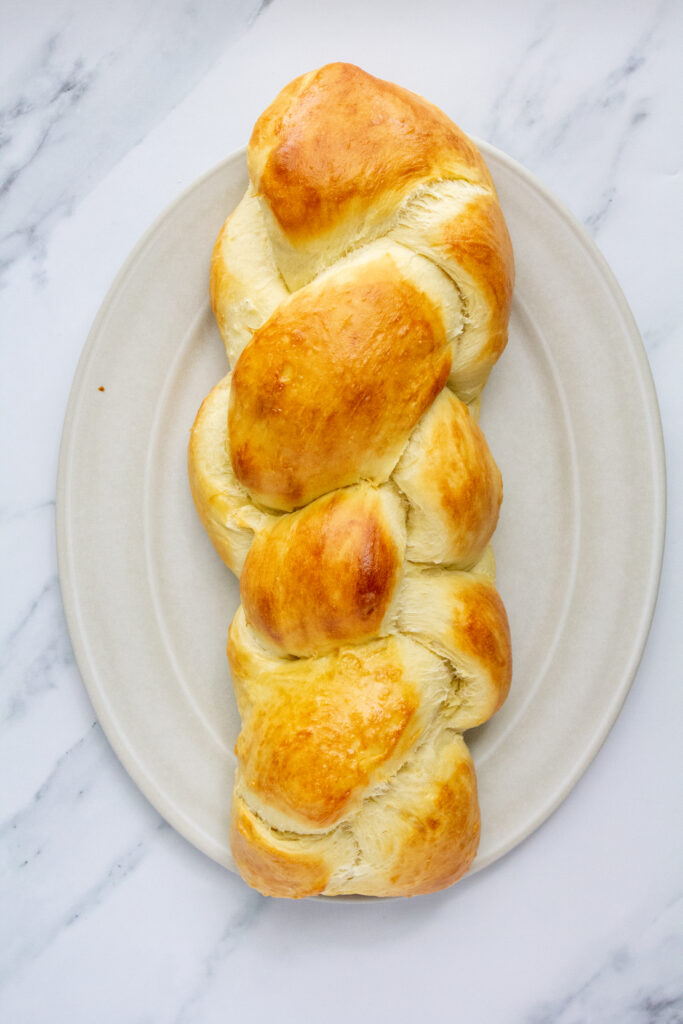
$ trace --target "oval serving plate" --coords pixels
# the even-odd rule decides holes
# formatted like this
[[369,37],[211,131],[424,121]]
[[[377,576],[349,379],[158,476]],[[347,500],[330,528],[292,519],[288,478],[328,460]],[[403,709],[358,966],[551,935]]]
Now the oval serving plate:
[[[516,846],[548,817],[580,778],[609,732],[632,682],[645,644],[657,594],[664,538],[665,478],[661,425],[651,374],[635,323],[611,271],[576,219],[521,166],[487,144],[479,143],[496,184],[515,248],[517,279],[508,347],[484,391],[481,422],[504,478],[505,498],[495,541],[499,588],[508,609],[513,639],[514,671],[511,697],[490,723],[466,734],[477,767],[482,815],[482,842],[472,873],[486,866]],[[117,277],[90,332],[74,381],[64,426],[58,479],[57,536],[62,595],[77,661],[101,725],[126,769],[152,804],[190,843],[234,871],[227,840],[238,720],[225,653],[226,630],[239,601],[238,583],[218,559],[195,513],[185,472],[187,435],[201,401],[228,367],[208,303],[208,278],[213,240],[247,185],[245,153],[239,152],[202,177],[168,208],[140,241]]]

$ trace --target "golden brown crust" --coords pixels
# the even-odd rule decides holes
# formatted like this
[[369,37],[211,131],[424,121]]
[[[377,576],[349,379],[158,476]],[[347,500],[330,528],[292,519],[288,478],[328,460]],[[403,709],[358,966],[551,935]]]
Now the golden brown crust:
[[476,855],[480,827],[475,773],[460,732],[488,720],[507,696],[511,673],[510,633],[504,607],[494,587],[495,567],[489,545],[503,495],[500,473],[472,413],[491,369],[505,346],[514,275],[510,240],[491,179],[477,148],[444,114],[420,97],[346,64],[332,64],[303,76],[285,88],[256,124],[248,150],[251,185],[216,240],[211,269],[211,301],[234,373],[210,395],[197,418],[189,448],[191,486],[200,515],[223,559],[241,576],[242,602],[229,631],[228,654],[242,724],[231,823],[232,854],[244,878],[263,893],[285,897],[350,893],[407,896],[435,891],[461,878]]
[[248,622],[263,639],[286,653],[301,656],[317,655],[348,643],[359,643],[378,635],[394,594],[404,556],[403,517],[393,492],[382,492],[367,484],[326,495],[293,515],[282,517],[271,530],[258,535],[248,554],[240,580],[240,593]]
[[[486,546],[496,527],[502,498],[502,479],[482,432],[465,405],[453,398],[454,415],[449,425],[450,429],[443,437],[442,451],[445,456],[441,464],[435,467],[441,504],[449,524],[454,549],[452,561],[467,565],[473,564]],[[469,472],[464,467],[468,462],[471,468]]]
[[254,888],[263,894],[278,897],[301,898],[320,893],[325,889],[331,872],[323,857],[310,853],[304,853],[294,845],[288,850],[284,843],[277,844],[240,799],[235,796],[231,807],[230,844],[233,857],[242,877]]
[[344,876],[336,866],[327,884],[326,893],[358,892],[375,896],[411,896],[436,891],[452,884],[468,870],[477,852],[480,833],[480,817],[475,773],[471,758],[462,737],[443,728],[423,743],[386,789],[364,805],[350,824],[350,831],[357,846],[358,854],[350,870]]
[[514,285],[514,261],[512,247],[507,227],[495,193],[488,193],[468,205],[463,216],[455,218],[444,226],[441,238],[435,240],[435,247],[442,250],[447,261],[456,264],[464,270],[477,285],[488,312],[488,322],[482,327],[488,339],[480,357],[490,369],[501,355],[507,343],[507,331]]
[[[399,781],[374,800],[380,827],[376,827],[364,808],[348,828],[340,827],[316,836],[276,831],[260,819],[238,794],[234,797],[231,818],[231,848],[241,875],[264,895],[299,898],[322,893],[332,895],[355,893],[376,896],[413,896],[437,891],[454,883],[467,871],[476,855],[480,836],[480,818],[475,771],[462,737],[443,735],[418,756],[425,773],[425,784],[420,785],[414,768],[407,771],[409,789]],[[383,827],[401,806],[403,811],[393,832]]]
[[411,502],[408,526],[408,557],[414,561],[444,563],[470,567],[478,560],[496,528],[502,497],[502,478],[483,434],[466,405],[446,389],[433,404],[414,433],[392,477]]
[[399,598],[398,627],[402,631],[419,638],[433,649],[442,653],[453,667],[457,678],[454,691],[452,724],[460,731],[477,726],[488,720],[503,703],[509,691],[512,672],[512,660],[509,624],[503,603],[491,579],[478,573],[410,566],[404,577]]
[[[295,823],[317,829],[329,828],[362,799],[369,786],[386,777],[419,737],[423,724],[420,691],[404,658],[405,647],[411,643],[391,637],[356,648],[346,648],[331,656],[270,665],[267,701],[257,698],[243,716],[243,727],[236,746],[244,786],[262,804],[276,809]],[[239,681],[241,669],[239,637],[231,626],[228,653],[234,678]]]
[[510,629],[505,607],[495,587],[488,582],[468,577],[456,594],[452,611],[451,640],[452,648],[458,651],[462,658],[478,665],[490,682],[490,694],[484,717],[463,727],[468,728],[488,720],[503,704],[508,694],[512,676],[512,661]]
[[404,839],[389,870],[388,884],[381,895],[419,895],[437,891],[454,883],[469,869],[478,849],[480,834],[480,818],[475,770],[469,756],[457,762],[452,774],[448,779],[434,786],[427,797],[430,805],[423,817],[414,821],[410,835]]
[[395,208],[419,183],[453,177],[490,185],[489,173],[475,145],[437,108],[418,95],[379,79],[350,64],[333,63],[292,82],[257,121],[248,148],[249,175],[288,238],[299,241],[327,233],[349,214],[372,218],[382,211],[382,195],[387,195]]
[[188,449],[188,472],[191,491],[199,517],[220,557],[231,570],[239,575],[247,552],[255,534],[265,528],[276,518],[255,508],[246,492],[234,475],[228,453],[227,423],[231,378],[229,373],[212,390],[201,405],[190,434]]
[[223,226],[213,249],[210,268],[209,291],[212,308],[232,366],[256,329],[261,326],[288,294],[270,246],[258,199],[250,188]]
[[346,282],[332,278],[319,287],[303,289],[282,306],[255,335],[241,355],[234,372],[229,415],[230,453],[235,475],[255,500],[264,505],[281,510],[292,510],[329,491],[367,478],[379,484],[387,479],[412,429],[445,385],[452,359],[441,316],[427,295],[402,277],[390,256],[384,256],[365,266],[362,278]]
[[222,306],[229,306],[232,297],[230,289],[230,278],[226,264],[222,256],[223,247],[228,231],[230,223],[229,217],[222,226],[213,248],[210,267],[209,288],[209,294],[212,310],[217,319],[222,319]]

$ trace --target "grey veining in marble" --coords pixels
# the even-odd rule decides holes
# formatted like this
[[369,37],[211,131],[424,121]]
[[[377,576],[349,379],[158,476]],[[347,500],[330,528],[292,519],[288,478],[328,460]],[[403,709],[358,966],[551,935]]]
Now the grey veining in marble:
[[[461,1019],[484,1024],[673,1024],[683,1020],[683,947],[680,749],[683,577],[683,460],[681,244],[680,40],[683,36],[683,6],[675,0],[523,0],[465,5],[437,0],[345,0],[344,4],[314,4],[307,0],[123,0],[119,3],[29,0],[4,6],[0,39],[0,563],[0,1019],[3,1024],[202,1024],[325,1016],[326,1021]],[[621,284],[643,334],[657,386],[668,444],[669,530],[658,610],[636,683],[611,736],[582,782],[543,828],[502,861],[440,897],[383,904],[282,903],[263,899],[187,845],[140,795],[106,742],[80,681],[61,607],[54,540],[54,495],[59,437],[73,372],[90,324],[124,255],[165,203],[202,171],[245,142],[253,120],[282,84],[306,69],[342,58],[417,89],[443,106],[464,126],[520,160],[566,203],[596,238]],[[599,445],[599,396],[594,396]]]
[[580,215],[593,235],[597,235],[617,193],[620,168],[631,148],[639,145],[638,130],[650,113],[653,66],[667,30],[663,14],[675,6],[665,2],[656,6],[644,4],[634,34],[625,37],[610,30],[607,4],[602,18],[600,8],[595,10],[595,19],[587,24],[584,59],[590,60],[592,50],[597,49],[601,59],[612,56],[598,75],[579,90],[566,88],[566,78],[557,57],[563,43],[564,26],[558,4],[548,5],[542,9],[530,42],[517,65],[500,89],[487,124],[487,137],[505,151],[513,153],[525,164],[544,163],[564,172],[572,180],[584,173],[583,164],[596,159],[595,144],[600,147],[600,163],[603,179],[595,196],[595,179],[591,181],[591,195]]
[[637,923],[634,934],[611,950],[608,956],[585,981],[563,998],[540,1007],[529,1015],[527,1024],[620,1024],[679,1024],[683,1017],[683,935],[680,930],[683,911],[683,894],[646,919]]
[[24,611],[18,622],[5,637],[3,651],[0,655],[0,680],[7,681],[0,693],[0,722],[6,722],[15,717],[27,715],[30,698],[54,686],[54,669],[73,665],[73,653],[65,629],[57,576],[52,576]]
[[[109,5],[96,3],[74,7],[37,0],[25,6],[33,17],[30,46],[16,55],[2,93],[9,98],[0,109],[0,271],[20,256],[44,257],[47,233],[58,218],[70,213],[78,200],[88,193],[124,153],[143,139],[153,126],[179,102],[238,34],[252,24],[268,3],[263,0],[208,0],[199,4],[147,0]],[[41,20],[45,25],[44,31],[34,32]],[[5,36],[5,46],[10,46],[10,31]]]
[[213,979],[224,964],[225,960],[245,938],[256,925],[266,906],[266,899],[253,892],[245,892],[241,904],[230,916],[220,936],[208,953],[201,961],[195,983],[181,1004],[177,1013],[173,1018],[172,1024],[187,1024],[202,1018],[202,1004],[206,998],[210,996]]

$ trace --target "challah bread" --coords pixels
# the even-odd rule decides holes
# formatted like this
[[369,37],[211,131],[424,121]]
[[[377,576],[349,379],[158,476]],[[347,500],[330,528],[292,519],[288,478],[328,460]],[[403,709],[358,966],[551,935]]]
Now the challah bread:
[[232,368],[201,405],[189,442],[189,475],[198,513],[223,561],[240,577],[241,605],[229,629],[228,655],[241,721],[231,819],[232,856],[246,881],[268,895],[298,897],[316,894],[415,895],[448,886],[467,870],[476,854],[480,829],[475,772],[461,732],[487,721],[506,699],[511,677],[510,637],[505,610],[494,586],[495,568],[490,544],[503,494],[500,474],[476,420],[480,391],[505,344],[514,275],[510,242],[491,178],[477,147],[428,101],[349,65],[333,63],[289,84],[257,122],[248,149],[250,188],[219,234],[211,263],[211,301]]

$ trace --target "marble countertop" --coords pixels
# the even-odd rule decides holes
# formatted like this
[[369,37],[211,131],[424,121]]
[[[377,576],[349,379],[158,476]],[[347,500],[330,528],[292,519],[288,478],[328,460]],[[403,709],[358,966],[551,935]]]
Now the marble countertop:
[[[476,4],[360,0],[314,4],[307,0],[123,0],[115,4],[30,0],[5,7],[0,47],[3,88],[0,113],[0,413],[2,421],[0,676],[0,1021],[11,1023],[155,1024],[247,1020],[460,1020],[493,1024],[683,1021],[683,931],[680,731],[683,651],[683,508],[681,296],[681,136],[677,93],[683,8],[673,0],[482,1]],[[547,824],[501,861],[443,894],[407,901],[364,904],[267,901],[196,851],[163,821],[127,777],[100,730],[78,674],[61,606],[54,540],[55,484],[59,439],[72,377],[89,327],[116,272],[145,228],[179,191],[246,140],[256,117],[284,83],[302,71],[335,59],[349,60],[430,97],[466,129],[519,159],[565,202],[587,227],[612,266],[640,327],[656,383],[668,451],[669,520],[661,591],[648,645],[626,705],[592,767]]]

